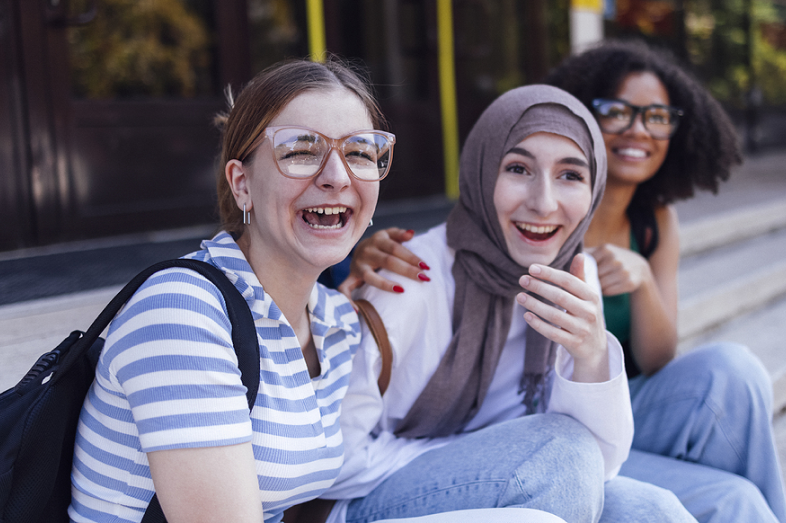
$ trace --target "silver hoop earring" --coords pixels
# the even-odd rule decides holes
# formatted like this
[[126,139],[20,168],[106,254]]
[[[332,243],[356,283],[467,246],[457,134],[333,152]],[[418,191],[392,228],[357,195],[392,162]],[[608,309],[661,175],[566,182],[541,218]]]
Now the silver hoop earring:
[[373,218],[371,218],[369,223],[369,227],[373,226]]
[[246,206],[246,204],[243,204],[243,223],[244,225],[249,224],[251,224],[250,217],[250,211],[247,211]]

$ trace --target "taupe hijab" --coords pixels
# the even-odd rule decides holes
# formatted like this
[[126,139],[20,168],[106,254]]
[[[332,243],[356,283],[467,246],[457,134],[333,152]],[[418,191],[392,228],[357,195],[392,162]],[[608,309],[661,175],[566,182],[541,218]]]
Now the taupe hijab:
[[[529,270],[517,264],[509,255],[494,203],[493,195],[501,160],[509,150],[533,133],[546,132],[568,137],[581,148],[589,162],[591,174],[592,200],[590,210],[564,244],[550,266],[567,271],[574,256],[583,250],[582,240],[601,198],[606,180],[606,158],[604,142],[596,122],[589,110],[570,94],[551,86],[534,85],[514,89],[502,95],[486,109],[470,132],[461,155],[460,172],[460,199],[447,220],[447,242],[456,254],[452,271],[456,286],[453,314],[453,338],[435,373],[396,430],[398,436],[415,438],[443,436],[460,432],[479,410],[491,382],[509,332],[515,295],[523,290],[517,280]],[[528,413],[541,412],[547,407],[549,387],[547,381],[556,356],[556,344],[529,327],[526,331],[526,353],[521,387]]]

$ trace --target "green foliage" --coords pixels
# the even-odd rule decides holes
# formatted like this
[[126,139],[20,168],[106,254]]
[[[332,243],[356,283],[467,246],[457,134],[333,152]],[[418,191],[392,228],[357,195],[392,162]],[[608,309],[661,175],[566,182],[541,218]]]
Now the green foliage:
[[[687,0],[685,20],[688,56],[706,82],[715,97],[731,106],[744,107],[751,86],[759,89],[766,104],[777,105],[786,103],[786,43],[786,37],[778,39],[777,35],[786,36],[786,27],[783,10],[771,0]],[[748,26],[752,32],[748,42]]]
[[192,97],[210,90],[211,40],[209,31],[204,21],[188,7],[183,0],[98,0],[98,14],[90,24],[69,30],[69,38],[74,96],[96,99],[137,96],[157,96]]

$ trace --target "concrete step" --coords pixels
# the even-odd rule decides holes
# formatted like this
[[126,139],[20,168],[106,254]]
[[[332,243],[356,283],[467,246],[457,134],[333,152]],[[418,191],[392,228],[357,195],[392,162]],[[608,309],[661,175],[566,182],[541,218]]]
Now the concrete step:
[[[786,353],[783,349],[786,338],[786,220],[786,178],[781,176],[757,185],[755,194],[740,186],[731,194],[719,195],[718,200],[705,196],[702,204],[706,212],[702,214],[686,207],[691,202],[685,202],[679,212],[681,219],[687,217],[686,223],[681,223],[681,261],[679,278],[680,292],[678,334],[680,340],[677,352],[682,353],[706,343],[732,341],[748,346],[761,360],[771,377],[774,395],[774,414],[786,411]],[[786,443],[786,420],[783,438]]]
[[0,375],[0,392],[12,387],[19,381],[36,361],[40,355],[53,349],[73,330],[85,330],[122,287],[118,286],[80,293],[28,301],[9,305],[0,306]]
[[749,205],[745,207],[721,212],[712,213],[680,224],[680,237],[681,257],[683,258],[733,243],[742,241],[786,227],[786,194],[775,194],[776,199]]
[[678,331],[681,340],[696,336],[728,319],[762,306],[786,294],[786,228],[685,258],[680,263],[679,283],[680,289],[679,324]]

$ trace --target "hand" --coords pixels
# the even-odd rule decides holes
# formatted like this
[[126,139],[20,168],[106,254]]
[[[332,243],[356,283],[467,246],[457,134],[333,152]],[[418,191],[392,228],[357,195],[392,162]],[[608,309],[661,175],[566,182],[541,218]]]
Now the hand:
[[636,252],[610,244],[605,244],[586,250],[597,260],[599,277],[603,295],[610,296],[634,292],[648,279],[652,279],[651,267],[646,259]]
[[414,231],[395,228],[389,228],[377,232],[357,245],[350,266],[350,275],[339,285],[338,290],[350,298],[351,292],[365,283],[389,292],[404,292],[404,288],[395,282],[385,279],[375,271],[385,269],[417,281],[429,281],[429,278],[422,272],[430,267],[400,244],[414,237]]
[[532,295],[521,293],[516,297],[518,303],[529,310],[523,315],[528,325],[549,339],[563,346],[574,358],[573,380],[584,382],[600,382],[609,380],[607,340],[600,298],[586,281],[584,270],[585,255],[577,254],[572,261],[569,273],[543,265],[532,265],[529,269],[529,275],[522,276],[519,282],[523,288],[553,303],[557,307],[549,305]]

